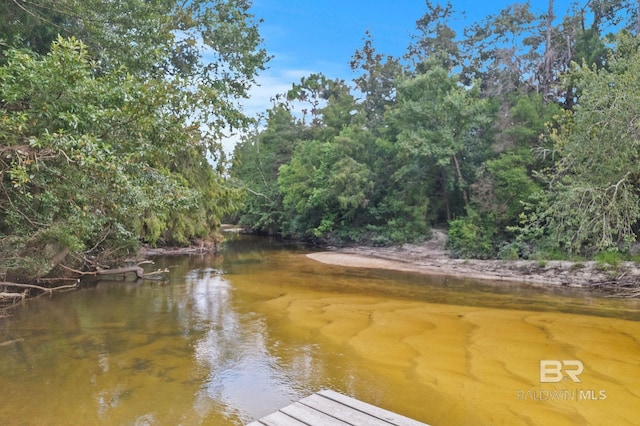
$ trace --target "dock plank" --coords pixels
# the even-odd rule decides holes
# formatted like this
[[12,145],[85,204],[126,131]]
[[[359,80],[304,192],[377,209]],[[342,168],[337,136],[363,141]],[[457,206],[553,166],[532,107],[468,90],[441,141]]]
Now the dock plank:
[[298,420],[304,421],[306,424],[333,426],[352,426],[352,423],[343,421],[335,416],[333,412],[324,410],[320,410],[305,404],[301,401],[300,401],[283,408],[280,411]]
[[322,396],[317,394],[314,394],[301,400],[300,403],[307,405],[317,410],[329,413],[333,416],[352,425],[383,426],[390,426],[389,423],[365,412],[354,409],[339,402]]
[[339,402],[346,406],[350,407],[356,410],[368,413],[371,415],[383,420],[396,426],[425,426],[425,423],[419,422],[413,419],[401,415],[347,396],[331,390],[321,390],[317,394],[329,399]]
[[331,390],[322,390],[280,409],[276,412],[253,422],[246,426],[299,426],[303,425],[312,426],[429,426],[423,423],[339,393]]
[[309,424],[305,422],[302,422],[291,417],[280,411],[277,411],[251,423],[245,426],[309,426]]

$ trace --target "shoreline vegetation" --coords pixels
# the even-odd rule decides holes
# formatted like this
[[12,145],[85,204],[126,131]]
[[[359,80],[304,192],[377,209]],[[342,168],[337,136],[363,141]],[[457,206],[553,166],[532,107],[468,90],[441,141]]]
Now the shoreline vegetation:
[[[260,34],[261,17],[253,15],[250,1],[129,2],[116,8],[111,2],[62,0],[54,12],[43,0],[33,0],[24,6],[0,5],[0,293],[0,305],[76,287],[80,277],[123,274],[146,279],[139,255],[216,252],[218,224],[227,220],[258,232],[298,241],[359,242],[388,248],[347,248],[323,259],[344,262],[348,252],[363,265],[384,259],[429,273],[593,288],[628,297],[640,296],[637,266],[623,258],[637,244],[640,226],[639,109],[640,39],[635,10],[627,1],[592,2],[555,20],[551,1],[547,12],[516,4],[465,29],[458,38],[449,26],[459,14],[452,7],[428,3],[403,56],[395,57],[376,51],[374,35],[368,32],[348,63],[356,77],[350,82],[314,71],[272,98],[272,106],[257,120],[244,114],[242,104],[271,58]],[[447,227],[451,254],[438,247],[440,236],[422,246],[402,244],[429,235],[433,227]],[[453,259],[540,259],[562,257],[597,257],[595,262],[457,260]],[[229,156],[223,142],[235,131],[246,131]],[[140,245],[188,248],[141,249]]]
[[11,2],[0,5],[0,307],[32,297],[72,289],[86,276],[115,275],[148,279],[148,275],[136,260],[141,245],[186,246],[195,244],[200,252],[215,244],[216,232],[222,218],[235,213],[245,199],[241,188],[227,178],[230,165],[223,143],[230,130],[247,129],[254,120],[243,113],[241,103],[270,59],[259,31],[260,18],[251,14],[251,2],[211,1],[206,0],[114,3],[94,0],[56,2],[55,10],[44,0],[25,3]]
[[[487,260],[454,258],[447,248],[447,233],[442,230],[433,230],[431,239],[421,244],[405,244],[397,246],[375,247],[369,246],[333,247],[327,246],[326,250],[305,254],[308,258],[321,263],[346,267],[380,269],[485,281],[525,284],[543,287],[556,286],[596,291],[611,297],[634,298],[640,297],[638,283],[640,279],[640,267],[637,263],[629,261],[612,264],[599,261],[539,260]],[[74,273],[72,277],[43,278],[33,283],[21,283],[1,282],[0,303],[3,310],[17,305],[27,299],[48,295],[52,297],[53,293],[70,291],[81,288],[80,279],[88,275],[100,276],[111,275],[127,279],[126,273],[131,273],[129,278],[157,280],[167,270],[146,272],[141,265],[154,263],[149,259],[156,256],[201,255],[218,253],[222,242],[218,240],[214,242],[199,242],[183,247],[156,247],[142,246],[136,259],[130,259],[125,263],[130,266],[85,273],[62,267]],[[224,232],[249,233],[245,229],[223,224],[220,230]],[[62,282],[59,286],[51,285],[55,282]]]
[[[221,238],[214,238],[205,240],[198,239],[186,246],[149,247],[148,245],[142,245],[136,257],[127,259],[121,262],[122,266],[118,264],[108,265],[96,265],[90,270],[77,270],[60,263],[53,266],[47,277],[36,278],[25,282],[13,282],[0,275],[0,310],[5,310],[21,303],[28,299],[40,297],[46,295],[52,297],[54,293],[59,293],[76,290],[82,287],[82,281],[88,279],[130,280],[162,280],[168,269],[146,270],[142,265],[154,265],[152,257],[161,256],[207,254],[215,254],[220,250]],[[5,315],[0,312],[0,318]]]

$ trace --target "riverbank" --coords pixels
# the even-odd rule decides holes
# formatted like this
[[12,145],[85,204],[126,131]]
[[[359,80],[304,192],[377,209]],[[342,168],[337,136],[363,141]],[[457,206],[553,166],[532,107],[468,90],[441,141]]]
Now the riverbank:
[[308,254],[308,257],[319,262],[349,267],[384,269],[492,281],[513,282],[544,286],[562,286],[593,289],[626,297],[640,297],[640,266],[633,262],[622,262],[612,265],[594,261],[575,262],[569,261],[550,261],[520,260],[516,261],[492,260],[454,259],[446,248],[446,234],[440,231],[434,233],[434,238],[422,244],[407,244],[397,247],[350,247]]

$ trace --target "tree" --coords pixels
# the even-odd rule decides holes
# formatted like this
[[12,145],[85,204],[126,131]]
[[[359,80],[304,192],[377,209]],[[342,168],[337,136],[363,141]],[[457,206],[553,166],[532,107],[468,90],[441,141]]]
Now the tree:
[[[145,236],[144,228],[151,228],[174,210],[187,212],[197,202],[197,193],[190,189],[181,175],[172,173],[157,157],[157,150],[165,155],[178,154],[198,140],[195,131],[184,132],[185,123],[162,108],[180,92],[169,91],[163,86],[145,84],[122,72],[112,72],[96,78],[85,47],[80,41],[59,39],[53,46],[51,53],[44,57],[21,51],[9,50],[6,65],[0,68],[0,91],[1,107],[0,138],[2,144],[0,212],[0,232],[7,238],[2,242],[23,249],[49,244],[76,253],[97,250],[93,254],[118,251],[122,254],[135,249],[138,239]],[[150,143],[160,134],[164,135],[165,146]],[[151,233],[150,242],[156,242],[160,233]]]
[[[222,216],[237,208],[240,194],[225,181],[225,160],[219,139],[232,129],[250,122],[237,107],[237,98],[243,96],[267,58],[246,0],[178,2],[174,0],[109,2],[87,1],[24,2],[17,0],[8,6],[21,9],[1,48],[3,65],[0,69],[0,137],[2,189],[0,196],[0,247],[7,264],[2,265],[27,278],[43,274],[51,268],[49,261],[69,252],[89,263],[89,255],[107,259],[135,251],[140,242],[185,244],[195,237],[206,237],[216,230]],[[86,44],[75,38],[58,38],[47,55],[36,54],[29,47],[43,48],[26,26],[35,22],[50,30],[84,37]],[[59,22],[47,19],[47,13],[54,5]],[[51,252],[52,256],[28,257],[39,252]]]
[[270,234],[281,234],[284,221],[284,215],[283,196],[277,184],[280,166],[290,163],[297,144],[305,142],[305,129],[300,120],[296,119],[285,105],[280,104],[275,106],[267,112],[266,125],[265,129],[258,129],[247,135],[243,139],[234,149],[233,164],[230,170],[231,177],[245,192],[245,200],[244,205],[237,214],[239,224],[255,231]]
[[377,53],[373,45],[372,36],[367,31],[364,46],[356,51],[353,56],[350,65],[353,72],[361,70],[362,74],[354,80],[356,87],[363,95],[362,106],[366,119],[366,127],[377,134],[384,121],[384,113],[395,104],[396,92],[395,79],[399,77],[402,73],[401,65],[397,59]]
[[431,1],[427,0],[426,5],[427,11],[416,23],[416,27],[419,33],[412,41],[404,58],[410,60],[417,73],[425,71],[423,67],[427,61],[434,62],[445,69],[450,70],[462,65],[464,57],[456,37],[456,33],[448,23],[456,15],[449,0],[445,6],[438,4],[434,5]]
[[284,205],[288,215],[285,228],[285,234],[303,238],[326,238],[337,232],[339,240],[354,239],[362,222],[366,222],[366,208],[374,188],[373,173],[365,163],[358,161],[356,152],[363,136],[363,131],[348,127],[338,136],[328,141],[311,141],[298,145],[290,164],[281,166],[278,180],[278,184],[284,196]]
[[[444,216],[448,221],[452,216],[451,196],[460,196],[465,206],[469,202],[468,187],[470,180],[464,171],[464,160],[471,150],[481,150],[484,128],[489,124],[486,101],[480,98],[479,84],[467,88],[460,84],[456,75],[450,76],[447,70],[432,62],[430,68],[424,73],[401,82],[398,87],[398,98],[397,107],[391,112],[390,119],[398,131],[397,142],[400,153],[413,162],[420,163],[423,168],[437,170],[442,188],[441,196],[444,202]],[[429,185],[428,181],[422,181],[419,185]]]
[[0,65],[6,61],[5,51],[12,47],[25,47],[41,54],[46,54],[61,31],[67,20],[66,16],[48,5],[43,9],[39,8],[36,13],[27,2],[15,0],[0,0]]
[[[7,31],[6,39],[10,47],[33,49],[40,53],[47,53],[49,40],[55,39],[55,34],[75,37],[87,44],[96,72],[109,72],[123,66],[132,74],[144,79],[162,79],[174,77],[172,84],[181,84],[185,99],[178,107],[194,121],[198,121],[207,132],[202,139],[214,157],[222,156],[219,139],[233,129],[247,125],[247,119],[241,112],[235,100],[246,96],[256,76],[269,58],[262,47],[257,25],[249,11],[252,2],[245,0],[196,0],[185,2],[174,0],[105,2],[101,0],[87,0],[80,2],[72,0],[4,0],[4,5],[11,13],[0,16]],[[41,29],[31,30],[32,24]]]
[[[477,179],[471,186],[473,203],[478,212],[493,215],[493,219],[502,231],[518,224],[523,205],[530,195],[541,189],[533,174],[533,170],[539,170],[552,164],[536,156],[535,152],[541,150],[540,137],[546,132],[546,127],[561,110],[558,105],[546,102],[541,95],[533,93],[528,95],[512,96],[508,111],[504,113],[500,109],[500,115],[509,122],[496,121],[498,127],[493,138],[493,149],[497,155],[486,160],[478,169]],[[507,236],[506,231],[503,236]]]
[[548,189],[539,199],[529,215],[524,231],[533,235],[545,235],[552,246],[574,253],[590,253],[623,247],[636,239],[635,233],[640,217],[640,195],[637,188],[640,178],[639,160],[640,156],[640,141],[637,124],[640,117],[638,93],[640,88],[640,56],[637,39],[622,34],[618,37],[616,50],[607,61],[607,69],[598,69],[585,63],[581,66],[575,65],[572,75],[580,94],[575,112],[566,114],[559,130],[551,135],[557,154],[561,156],[548,178]]
[[304,79],[289,92],[289,99],[309,100],[315,105],[312,109],[314,117],[310,124],[312,139],[307,139],[298,143],[289,164],[282,165],[279,170],[278,185],[284,197],[283,201],[286,214],[283,226],[283,233],[301,238],[325,238],[336,231],[344,231],[348,228],[357,228],[357,222],[363,218],[355,213],[365,207],[373,186],[372,173],[366,162],[369,131],[364,129],[361,110],[347,85],[342,80],[329,80],[321,75],[313,75]]

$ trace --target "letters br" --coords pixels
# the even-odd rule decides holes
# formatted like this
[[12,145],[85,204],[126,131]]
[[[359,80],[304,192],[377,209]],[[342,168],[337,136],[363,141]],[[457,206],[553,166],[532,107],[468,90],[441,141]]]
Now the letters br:
[[570,378],[577,383],[581,382],[578,376],[583,372],[584,368],[583,363],[578,360],[540,360],[540,383],[555,383],[559,382],[566,376]]

